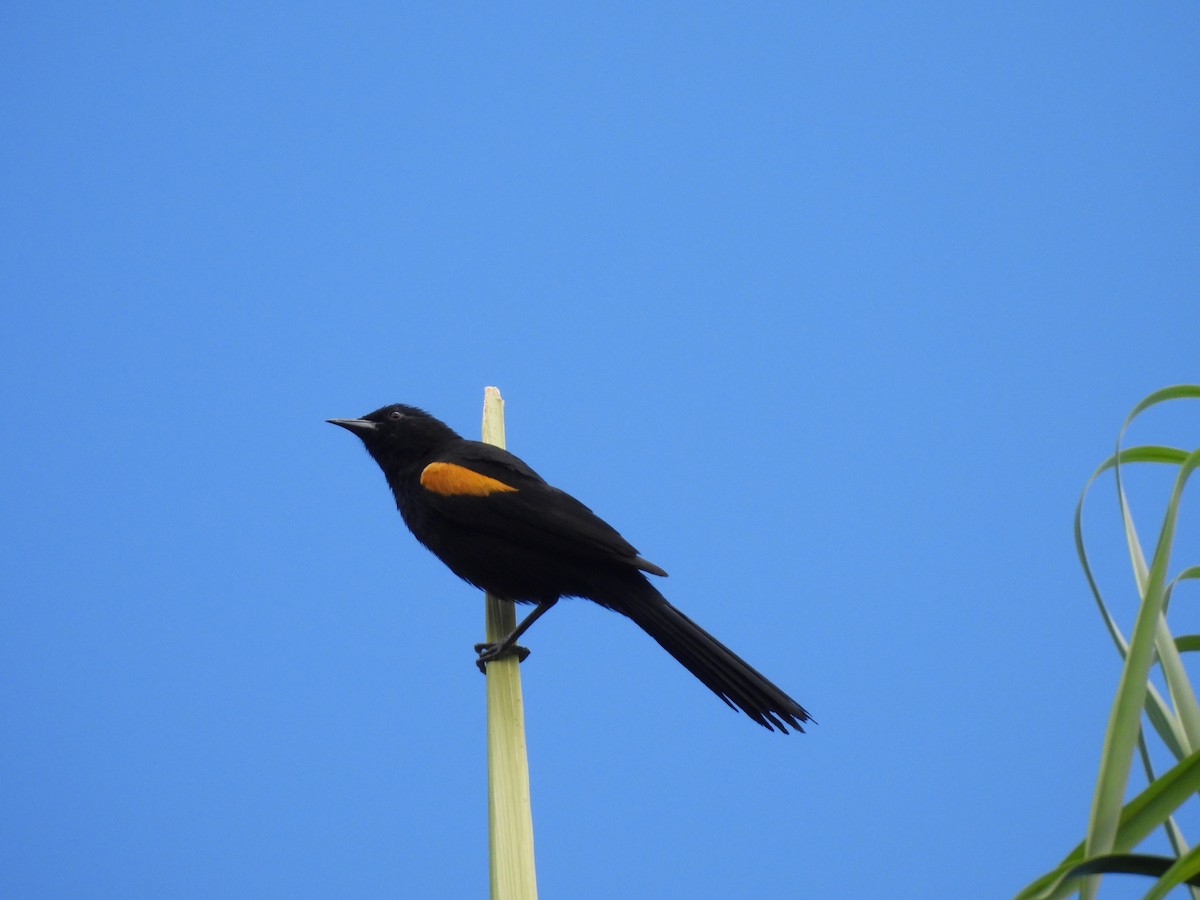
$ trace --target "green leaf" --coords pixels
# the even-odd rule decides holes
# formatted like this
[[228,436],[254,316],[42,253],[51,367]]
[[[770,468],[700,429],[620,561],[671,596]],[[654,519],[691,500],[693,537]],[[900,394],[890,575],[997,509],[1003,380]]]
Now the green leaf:
[[[1136,846],[1157,828],[1163,825],[1178,808],[1200,790],[1200,750],[1197,750],[1151,783],[1121,810],[1113,847],[1115,851],[1124,853]],[[1031,883],[1016,896],[1022,899],[1061,897],[1074,890],[1069,886],[1059,891],[1065,878],[1077,866],[1085,860],[1085,845],[1080,841],[1055,869]]]
[[[1088,857],[1104,855],[1113,849],[1123,797],[1141,725],[1141,711],[1146,701],[1149,670],[1155,658],[1156,635],[1165,604],[1166,571],[1173,543],[1179,499],[1188,476],[1200,462],[1199,452],[1188,454],[1181,463],[1142,589],[1142,597],[1106,731],[1085,841]],[[1140,547],[1132,530],[1120,474],[1122,454],[1120,445],[1128,425],[1140,412],[1160,402],[1181,397],[1200,397],[1200,386],[1178,386],[1152,394],[1137,405],[1127,418],[1118,436],[1114,466],[1118,498],[1136,569],[1140,561]],[[1094,896],[1095,882],[1089,882],[1082,891],[1086,897]],[[1192,750],[1190,736],[1185,746]]]
[[1145,900],[1161,900],[1170,890],[1179,885],[1186,884],[1200,886],[1200,846],[1193,848],[1178,859],[1161,875],[1158,881],[1146,895]]
[[[1182,398],[1200,399],[1200,385],[1176,385],[1150,394],[1133,408],[1118,431],[1115,452],[1089,476],[1075,508],[1074,527],[1077,554],[1100,615],[1124,663],[1107,726],[1085,839],[1059,865],[1027,886],[1019,898],[1061,898],[1079,889],[1082,897],[1093,898],[1099,879],[1090,877],[1080,886],[1079,877],[1111,871],[1137,871],[1119,866],[1149,865],[1150,858],[1127,852],[1158,827],[1165,827],[1179,859],[1160,857],[1147,872],[1160,878],[1165,891],[1194,877],[1193,856],[1171,816],[1176,808],[1200,789],[1200,707],[1179,654],[1200,649],[1200,634],[1177,639],[1170,632],[1165,614],[1174,588],[1182,580],[1200,577],[1200,567],[1192,567],[1168,581],[1167,574],[1182,492],[1191,473],[1200,465],[1200,453],[1156,445],[1121,448],[1125,433],[1136,416],[1159,403]],[[1128,641],[1107,607],[1088,560],[1083,537],[1082,516],[1084,502],[1094,482],[1110,469],[1114,473],[1122,523],[1141,600]],[[1179,467],[1148,564],[1122,482],[1122,467],[1134,462],[1175,465]],[[1143,708],[1155,730],[1180,762],[1155,780],[1142,727]],[[1150,785],[1127,804],[1122,805],[1135,751],[1139,751]],[[1161,666],[1168,696],[1164,698],[1148,678],[1156,660]]]
[[[1152,876],[1160,878],[1174,867],[1177,861],[1169,857],[1140,854],[1108,854],[1082,862],[1067,874],[1068,879],[1097,874],[1131,874]],[[1172,886],[1187,882],[1200,885],[1200,878],[1195,881],[1186,879],[1174,882]],[[1160,895],[1153,890],[1146,895],[1146,900]]]

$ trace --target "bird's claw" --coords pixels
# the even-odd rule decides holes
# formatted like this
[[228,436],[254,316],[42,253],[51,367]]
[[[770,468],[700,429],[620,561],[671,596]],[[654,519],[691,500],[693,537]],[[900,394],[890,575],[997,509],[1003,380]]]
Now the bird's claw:
[[529,655],[531,651],[523,646],[513,644],[506,647],[502,644],[494,643],[476,643],[474,649],[478,655],[476,664],[481,673],[486,674],[486,664],[491,661],[509,656],[516,655],[519,662],[523,662]]

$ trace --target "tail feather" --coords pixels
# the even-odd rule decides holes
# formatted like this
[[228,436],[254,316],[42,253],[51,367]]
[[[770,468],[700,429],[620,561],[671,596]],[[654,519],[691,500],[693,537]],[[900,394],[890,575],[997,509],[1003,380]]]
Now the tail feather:
[[630,618],[679,662],[731,707],[742,711],[759,724],[771,730],[787,733],[789,727],[803,733],[802,722],[814,721],[801,705],[671,604],[643,577],[639,575],[640,584],[632,590],[627,584],[619,597],[605,597],[599,602]]

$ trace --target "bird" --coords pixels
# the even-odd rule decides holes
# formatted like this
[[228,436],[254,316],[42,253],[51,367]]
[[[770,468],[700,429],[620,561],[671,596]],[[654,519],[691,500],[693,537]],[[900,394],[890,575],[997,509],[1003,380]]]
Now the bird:
[[413,536],[461,579],[500,598],[535,607],[501,642],[475,645],[481,670],[492,660],[515,654],[523,660],[529,651],[516,643],[532,624],[564,597],[583,598],[628,617],[724,702],[772,732],[804,731],[803,723],[815,721],[801,705],[664,598],[646,575],[665,577],[666,571],[643,557],[620,533],[573,496],[549,484],[521,459],[507,450],[463,437],[427,411],[405,404],[391,404],[359,417],[326,420],[355,434],[384,473],[400,514]]

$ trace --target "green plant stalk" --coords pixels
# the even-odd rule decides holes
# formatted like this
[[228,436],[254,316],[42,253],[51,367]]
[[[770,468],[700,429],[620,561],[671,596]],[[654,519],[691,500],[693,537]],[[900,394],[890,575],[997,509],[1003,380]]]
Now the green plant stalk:
[[[529,778],[519,664],[515,655],[488,662],[486,672],[490,897],[494,900],[537,900]],[[485,594],[485,641],[498,643],[516,627],[515,605],[511,602]],[[497,388],[488,386],[485,390],[482,436],[484,442],[503,448],[505,444],[502,396]]]

